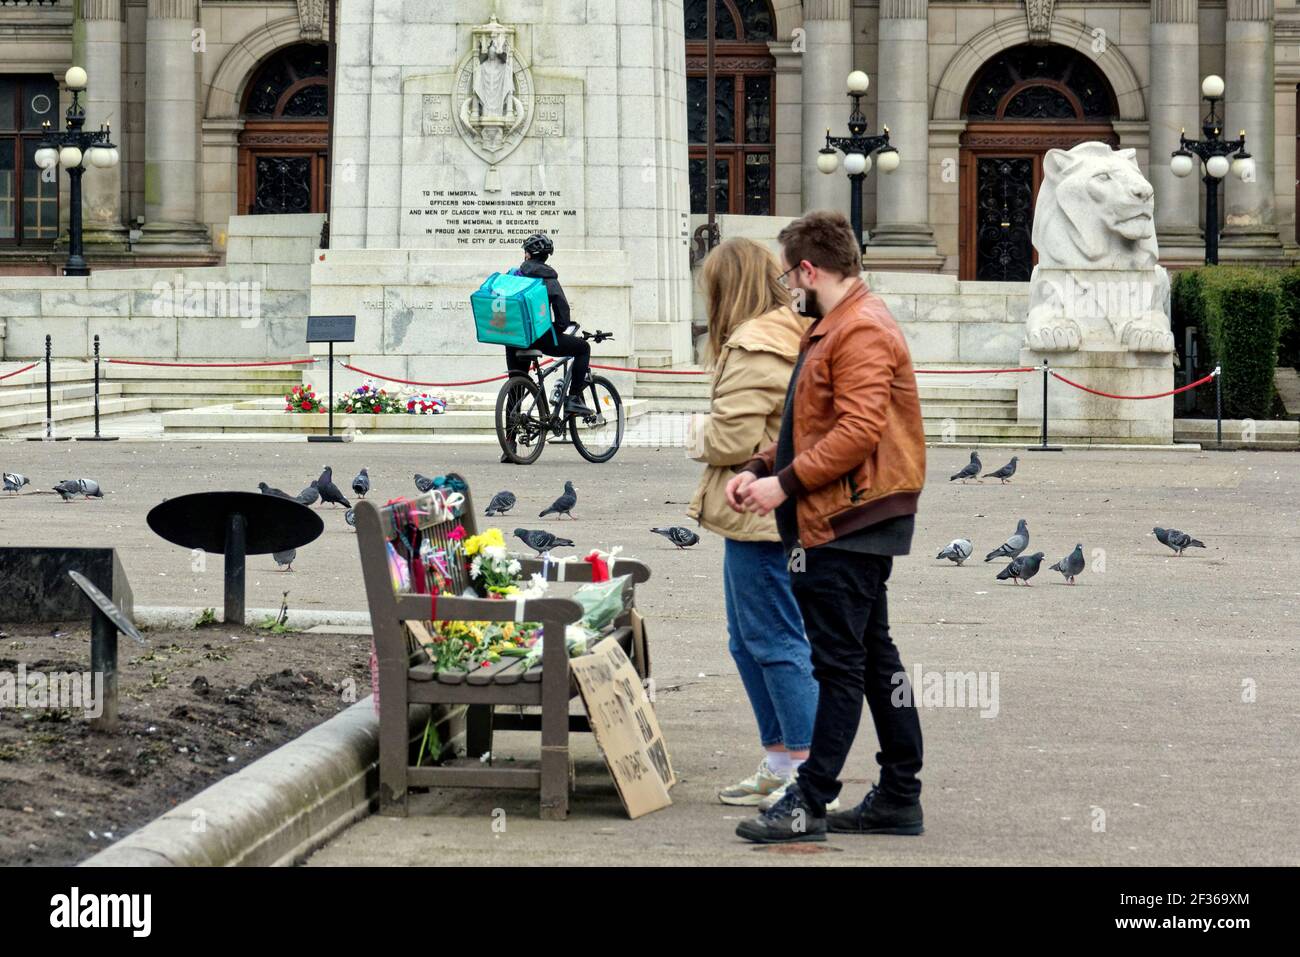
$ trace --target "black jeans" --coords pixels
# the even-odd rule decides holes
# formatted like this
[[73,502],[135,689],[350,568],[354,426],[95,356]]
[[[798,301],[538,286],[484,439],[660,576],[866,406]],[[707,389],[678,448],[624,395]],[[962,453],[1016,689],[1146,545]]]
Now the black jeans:
[[809,758],[801,766],[798,777],[800,788],[814,812],[822,812],[841,790],[839,778],[860,724],[864,694],[881,747],[875,758],[881,767],[880,792],[896,801],[910,803],[919,799],[921,784],[917,777],[922,765],[922,737],[919,719],[905,673],[888,628],[886,582],[893,567],[891,557],[820,547],[805,550],[805,571],[791,570],[791,581],[810,643],[814,677],[820,689]]
[[[547,332],[529,347],[546,355],[559,358],[572,357],[571,379],[569,391],[569,395],[574,396],[579,395],[586,386],[589,372],[591,351],[589,342],[580,337],[556,332],[556,341],[552,340],[551,332]],[[513,372],[528,373],[530,360],[518,358],[517,353],[521,350],[506,346],[507,366]]]

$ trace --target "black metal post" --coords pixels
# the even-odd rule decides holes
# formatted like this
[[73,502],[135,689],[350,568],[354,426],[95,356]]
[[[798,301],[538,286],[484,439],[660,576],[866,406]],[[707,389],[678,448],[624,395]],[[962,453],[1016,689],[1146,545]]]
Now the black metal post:
[[45,436],[46,440],[52,439],[52,341],[51,334],[46,334],[44,346],[46,408],[45,425]]
[[1207,172],[1203,179],[1207,187],[1205,234],[1205,261],[1207,265],[1218,265],[1218,258],[1219,223],[1218,210],[1218,198],[1219,180]]
[[92,609],[91,634],[91,677],[100,676],[102,683],[101,699],[98,703],[102,713],[91,723],[96,730],[110,732],[116,730],[118,725],[118,686],[117,647],[118,631],[116,625],[98,607]]
[[229,624],[245,624],[246,523],[243,514],[234,513],[229,516],[224,551],[224,621]]
[[1063,451],[1062,447],[1049,445],[1048,440],[1049,431],[1048,420],[1048,392],[1049,364],[1045,358],[1042,365],[1042,409],[1041,446],[1028,446],[1026,451]]
[[[82,177],[85,171],[81,165],[68,170],[70,181],[69,200],[70,204],[69,219],[69,253],[67,262],[63,269],[63,276],[88,276],[90,272],[83,253],[82,192]],[[76,126],[80,127],[81,123],[77,121]]]
[[864,249],[862,201],[863,197],[863,191],[866,173],[850,174],[851,186],[851,221],[853,230],[860,254]]
[[344,442],[346,437],[342,435],[335,435],[333,428],[333,414],[334,410],[333,395],[334,369],[334,341],[330,340],[328,344],[328,396],[327,400],[328,406],[328,432],[326,436],[316,435],[307,435],[308,442]]
[[84,436],[78,437],[77,441],[116,441],[118,436],[102,436],[100,429],[100,408],[101,350],[100,336],[96,334],[93,341],[94,355],[94,434],[90,436]]
[[707,228],[705,237],[706,253],[714,247],[717,235],[716,208],[716,194],[718,186],[716,176],[716,5],[710,1],[706,6],[706,113],[707,117],[706,138],[706,171],[705,175]]

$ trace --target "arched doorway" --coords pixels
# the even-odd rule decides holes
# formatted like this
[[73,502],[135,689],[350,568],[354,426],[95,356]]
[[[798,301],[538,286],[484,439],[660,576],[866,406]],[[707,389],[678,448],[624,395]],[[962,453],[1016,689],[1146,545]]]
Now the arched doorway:
[[1099,68],[1082,53],[1056,44],[1024,44],[1001,51],[977,72],[966,93],[962,109],[968,125],[960,140],[960,278],[999,281],[1028,281],[1035,259],[1031,238],[1034,199],[1042,179],[1043,155],[1051,148],[1068,149],[1083,141],[1098,140],[1117,147],[1119,141],[1111,123],[1117,112],[1115,94]]
[[[716,0],[715,96],[716,210],[720,213],[771,215],[774,209],[775,159],[775,61],[766,43],[776,38],[774,13],[768,0]],[[707,0],[687,0],[684,6],[685,20],[690,193],[692,213],[706,213],[706,160],[708,112],[706,108],[707,58]]]
[[324,188],[329,159],[328,122],[328,47],[323,44],[298,44],[276,51],[260,65],[245,94],[242,112],[246,123],[239,137],[238,186],[238,206],[240,214],[325,212]]

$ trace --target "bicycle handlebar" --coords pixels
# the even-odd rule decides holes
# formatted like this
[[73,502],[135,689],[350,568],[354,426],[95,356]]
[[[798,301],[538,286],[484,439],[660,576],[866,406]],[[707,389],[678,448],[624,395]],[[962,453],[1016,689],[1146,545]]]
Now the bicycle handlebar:
[[593,340],[598,344],[608,340],[612,340],[615,335],[611,332],[606,332],[597,330],[593,333],[589,333],[585,331],[581,333],[583,340]]

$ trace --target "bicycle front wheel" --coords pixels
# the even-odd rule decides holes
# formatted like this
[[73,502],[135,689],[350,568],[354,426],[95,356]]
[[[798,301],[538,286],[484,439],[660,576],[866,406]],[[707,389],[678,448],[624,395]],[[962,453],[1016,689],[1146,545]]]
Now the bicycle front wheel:
[[587,405],[596,412],[591,416],[574,416],[569,419],[570,435],[574,445],[583,458],[594,463],[603,463],[613,458],[620,446],[625,426],[625,414],[620,395],[611,381],[602,376],[594,376],[582,395]]
[[496,401],[495,422],[498,441],[505,455],[515,464],[533,464],[540,456],[546,443],[546,431],[543,413],[543,398],[540,388],[531,378],[521,375],[512,375],[501,388]]

